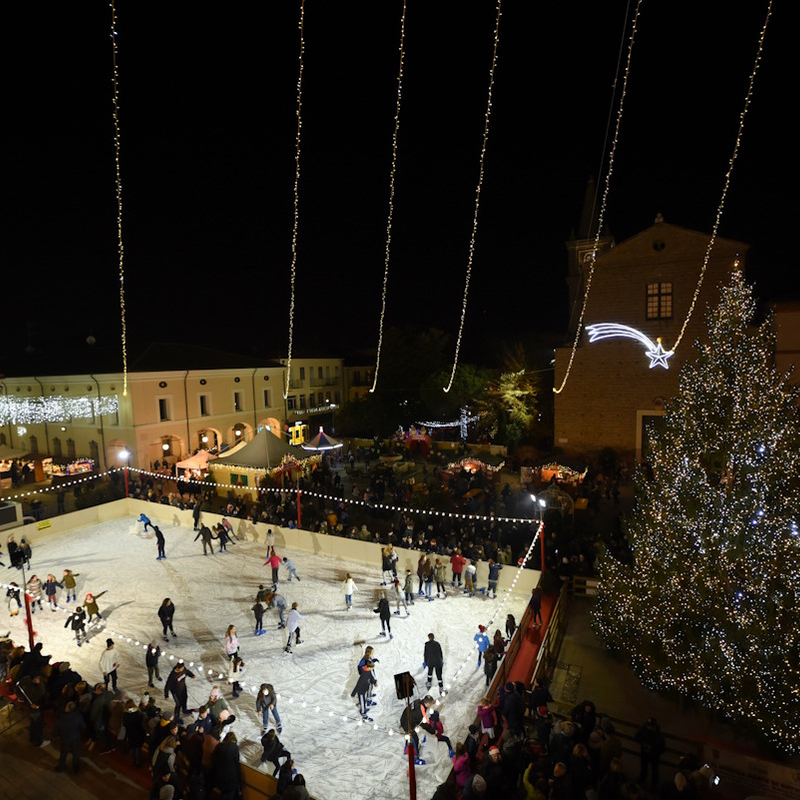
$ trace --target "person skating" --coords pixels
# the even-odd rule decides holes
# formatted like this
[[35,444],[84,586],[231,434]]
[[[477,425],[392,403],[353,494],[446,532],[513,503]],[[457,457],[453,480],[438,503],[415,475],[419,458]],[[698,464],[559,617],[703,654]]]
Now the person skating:
[[451,555],[450,560],[452,571],[452,578],[451,587],[461,589],[462,576],[463,570],[467,562],[466,558],[462,555],[460,550],[456,548]]
[[11,617],[18,616],[21,607],[20,592],[20,588],[16,582],[11,582],[7,590],[6,595],[8,598],[8,606]]
[[433,706],[434,702],[432,697],[427,696],[423,698],[415,700],[404,708],[400,720],[400,726],[405,733],[411,737],[415,751],[415,765],[423,765],[426,763],[420,756],[420,748],[419,738],[416,730],[423,722],[427,720],[427,710]]
[[423,575],[425,590],[425,594],[428,601],[433,601],[432,591],[434,576],[433,564],[431,563],[430,558],[426,556],[423,566]]
[[193,528],[196,532],[200,527],[200,520],[202,508],[202,501],[195,500],[194,506],[192,510]]
[[51,611],[56,611],[58,607],[56,599],[57,588],[63,588],[63,584],[57,581],[54,575],[48,574],[47,578],[43,586]]
[[31,565],[32,549],[30,544],[26,538],[22,538],[20,544],[19,550],[21,555],[22,562],[30,569]]
[[239,682],[239,678],[245,666],[244,662],[237,652],[229,659],[228,683],[231,685],[233,698],[239,698],[242,688]]
[[178,638],[173,627],[173,619],[175,611],[175,607],[170,598],[165,598],[158,610],[158,615],[161,621],[163,630],[163,641],[170,642],[166,632],[169,630],[173,638]]
[[406,569],[406,574],[403,589],[406,603],[413,605],[414,603],[413,576],[411,570],[412,569]]
[[488,688],[495,673],[496,673],[498,658],[494,645],[489,645],[484,653],[484,662],[485,684],[487,688]]
[[446,744],[448,748],[448,756],[452,759],[455,754],[451,740],[444,733],[444,728],[437,711],[431,711],[428,717],[428,723],[423,723],[421,727],[425,730],[435,735],[437,740]]
[[138,517],[137,522],[141,522],[144,523],[143,532],[147,532],[148,527],[154,528],[154,527],[150,519],[143,513],[141,513],[139,519]]
[[231,657],[239,652],[239,644],[235,625],[231,624],[226,630],[224,638],[224,644],[226,656],[229,661]]
[[262,733],[266,733],[268,729],[269,714],[271,712],[277,726],[278,734],[282,733],[282,725],[279,713],[277,707],[277,698],[273,686],[267,683],[262,683],[256,698],[256,712],[261,716],[262,722]]
[[297,572],[294,562],[287,558],[288,557],[283,557],[282,561],[283,565],[288,570],[289,576],[286,582],[291,582],[293,577],[298,581],[300,581],[300,578]]
[[161,655],[160,646],[155,642],[150,642],[146,651],[146,664],[148,672],[148,687],[154,687],[153,678],[155,677],[160,683],[162,680],[159,670],[159,659]]
[[475,579],[477,568],[475,561],[471,561],[463,570],[465,586],[464,593],[470,595],[468,596],[473,597],[475,593]]
[[86,613],[81,605],[77,605],[66,621],[64,628],[70,626],[75,635],[78,647],[82,646],[82,642],[88,642],[88,638],[85,627]]
[[515,618],[512,614],[508,614],[507,617],[505,626],[506,636],[507,640],[510,642],[513,637],[515,631],[517,627]]
[[[379,663],[379,659],[374,656],[374,648],[371,646],[367,646],[364,653],[357,666],[357,677],[360,677],[365,665],[369,661],[371,661],[373,665],[373,674],[374,672],[374,665]],[[378,704],[373,698],[373,692],[371,684],[368,689],[367,696],[368,706],[373,706]]]
[[347,573],[345,580],[342,585],[345,595],[346,607],[349,612],[352,606],[352,597],[355,592],[359,591],[350,573]]
[[494,599],[497,595],[497,586],[499,578],[499,574],[503,567],[503,565],[496,562],[489,558],[488,563],[489,572],[488,577],[488,587],[486,593],[487,598],[491,592]]
[[282,629],[286,627],[286,619],[284,615],[288,605],[284,596],[276,593],[272,593],[267,596],[268,609],[274,607],[277,609],[279,617],[278,629]]
[[263,619],[265,608],[262,602],[257,599],[251,609],[254,615],[255,622],[254,635],[258,636],[264,634],[263,625]]
[[421,554],[418,560],[417,570],[418,582],[418,589],[417,593],[420,597],[424,595],[423,587],[424,583],[424,569],[427,558],[426,554]]
[[406,599],[405,594],[400,591],[399,578],[394,578],[392,582],[392,587],[394,591],[396,606],[395,615],[400,615],[400,605],[402,604],[406,612],[406,616],[410,616]]
[[381,548],[381,565],[382,577],[381,586],[388,585],[394,577],[395,567],[397,556],[390,544]]
[[187,706],[188,698],[188,693],[186,682],[187,677],[195,679],[194,673],[182,662],[178,662],[170,673],[164,687],[164,696],[165,700],[171,695],[175,704],[174,706],[173,719],[177,719],[180,714],[189,714]]
[[446,568],[440,558],[436,558],[434,566],[434,579],[436,583],[437,593],[437,598],[446,598]]
[[219,523],[214,529],[216,531],[219,544],[219,550],[227,552],[227,543],[235,544],[230,537],[228,531],[223,524]]
[[213,543],[213,536],[210,529],[207,526],[203,525],[199,530],[193,541],[197,541],[198,538],[202,538],[203,550],[204,555],[207,555],[210,549],[211,554],[214,554]]
[[219,724],[220,718],[223,713],[229,711],[227,702],[223,696],[218,685],[214,685],[211,690],[208,700],[205,705],[214,726]]
[[265,588],[263,584],[259,584],[258,591],[255,600],[256,602],[260,602],[266,605],[269,592]]
[[81,573],[73,573],[72,570],[66,569],[63,572],[62,582],[66,590],[66,603],[70,603],[70,593],[73,602],[77,601],[76,592],[76,582],[75,578],[79,577]]
[[539,587],[533,589],[529,603],[531,611],[532,627],[541,627],[543,622],[541,613],[542,601],[542,593]]
[[382,629],[379,635],[386,636],[388,631],[389,639],[393,638],[390,625],[391,619],[391,612],[388,600],[385,595],[380,598],[377,608],[373,609],[374,613],[378,613],[381,621]]
[[105,594],[108,590],[105,590],[96,596],[91,593],[87,593],[85,597],[84,606],[88,615],[87,623],[91,624],[93,617],[97,616],[98,620],[103,618],[99,611],[97,600]]
[[368,696],[371,689],[377,686],[377,681],[373,673],[373,663],[371,659],[367,659],[365,662],[355,686],[351,692],[351,697],[357,696],[362,720],[372,722],[372,718],[368,716],[369,704]]
[[153,526],[154,531],[156,536],[157,548],[158,555],[156,560],[161,560],[166,558],[165,551],[165,538],[163,534],[158,526]]
[[30,606],[31,614],[35,613],[37,603],[38,603],[39,609],[42,610],[42,602],[43,586],[41,581],[37,575],[33,575],[27,582],[26,587],[27,593],[30,598]]
[[473,637],[475,642],[477,643],[478,651],[478,658],[477,665],[480,669],[483,655],[489,647],[490,643],[489,637],[485,634],[486,627],[482,625],[478,625],[478,633]]
[[118,666],[117,655],[115,648],[114,640],[110,638],[106,640],[106,648],[102,654],[99,663],[100,670],[102,671],[106,690],[108,690],[109,682],[112,684],[113,691],[117,692],[117,670]]
[[263,749],[261,757],[261,763],[271,762],[274,766],[273,776],[277,775],[281,766],[279,759],[282,758],[290,759],[291,755],[283,746],[278,738],[274,729],[270,729],[262,736],[261,741]]
[[444,694],[444,689],[442,673],[443,667],[443,653],[439,642],[435,640],[435,634],[429,633],[427,642],[425,642],[423,664],[427,666],[428,672],[426,686],[429,691],[431,689],[433,674],[435,670],[438,683],[440,695]]
[[264,563],[264,567],[268,565],[272,568],[272,575],[273,591],[277,591],[279,575],[279,568],[282,562],[281,558],[277,555],[273,549],[272,553]]
[[295,644],[302,643],[300,636],[300,622],[306,617],[299,612],[297,602],[293,602],[287,617],[287,643],[285,649],[286,653],[291,653],[291,642],[292,634],[295,633]]

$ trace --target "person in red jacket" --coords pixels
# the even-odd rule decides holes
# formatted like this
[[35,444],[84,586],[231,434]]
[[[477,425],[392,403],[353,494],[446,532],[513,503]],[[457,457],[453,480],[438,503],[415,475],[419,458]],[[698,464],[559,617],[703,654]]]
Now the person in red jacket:
[[277,591],[278,582],[279,568],[282,563],[282,559],[278,556],[273,548],[271,556],[264,562],[264,566],[270,565],[272,569],[272,580],[274,587],[274,591]]
[[467,562],[465,557],[461,553],[459,549],[455,549],[450,558],[450,561],[452,569],[452,579],[451,586],[455,587],[457,582],[459,589],[461,586],[463,569]]

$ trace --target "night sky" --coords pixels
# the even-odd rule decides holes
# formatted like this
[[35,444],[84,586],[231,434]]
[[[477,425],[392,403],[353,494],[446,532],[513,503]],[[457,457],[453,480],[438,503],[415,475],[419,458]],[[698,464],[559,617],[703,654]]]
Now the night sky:
[[[131,341],[181,340],[274,357],[286,356],[293,203],[299,1],[252,4],[143,3],[121,0],[117,3],[123,208],[128,333]],[[119,340],[119,296],[111,78],[110,7],[104,2],[47,4],[19,3],[3,10],[4,140],[0,250],[4,293],[0,369],[31,345],[40,350],[73,343],[80,348],[90,333],[102,345]],[[485,358],[498,342],[558,331],[567,322],[564,242],[577,225],[587,178],[606,179],[606,132],[620,47],[625,55],[633,8],[623,2],[550,4],[505,0],[464,347],[466,357]],[[340,3],[306,0],[295,355],[340,354],[377,345],[402,2],[398,0]],[[435,326],[455,336],[459,322],[484,122],[496,5],[489,1],[409,0],[386,325]],[[668,222],[711,233],[767,2],[643,2],[606,222],[618,242],[649,226],[660,211]],[[798,271],[786,276],[790,255],[787,234],[796,204],[789,166],[789,21],[784,3],[773,15],[720,234],[752,244],[750,276],[762,298],[800,296]]]

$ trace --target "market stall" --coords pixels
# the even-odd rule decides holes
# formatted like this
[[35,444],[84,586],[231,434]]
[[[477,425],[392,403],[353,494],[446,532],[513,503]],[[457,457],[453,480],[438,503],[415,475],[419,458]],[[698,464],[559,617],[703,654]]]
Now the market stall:
[[41,460],[45,475],[49,475],[51,482],[51,486],[55,488],[59,486],[72,483],[78,478],[83,479],[90,477],[95,471],[95,464],[91,459],[85,458],[79,458],[68,463],[62,464],[54,463],[52,458],[47,458]]
[[203,480],[209,472],[208,463],[216,457],[206,450],[200,450],[190,457],[176,463],[176,467],[178,471],[178,477],[187,480]]

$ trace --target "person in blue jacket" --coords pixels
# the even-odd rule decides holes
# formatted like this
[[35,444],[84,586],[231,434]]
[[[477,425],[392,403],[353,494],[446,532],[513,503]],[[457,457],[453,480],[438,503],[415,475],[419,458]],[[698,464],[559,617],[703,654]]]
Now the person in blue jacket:
[[492,559],[489,559],[488,564],[489,571],[488,580],[488,587],[486,593],[487,598],[491,591],[493,598],[497,598],[497,585],[500,571],[503,567],[503,565],[493,561]]
[[480,667],[482,662],[483,655],[489,647],[490,643],[489,637],[485,633],[486,629],[484,625],[478,625],[479,630],[478,633],[473,637],[478,646],[478,659],[477,666]]
[[143,513],[141,513],[139,518],[138,518],[137,522],[144,522],[144,532],[148,531],[147,530],[148,526],[153,527],[151,520]]

